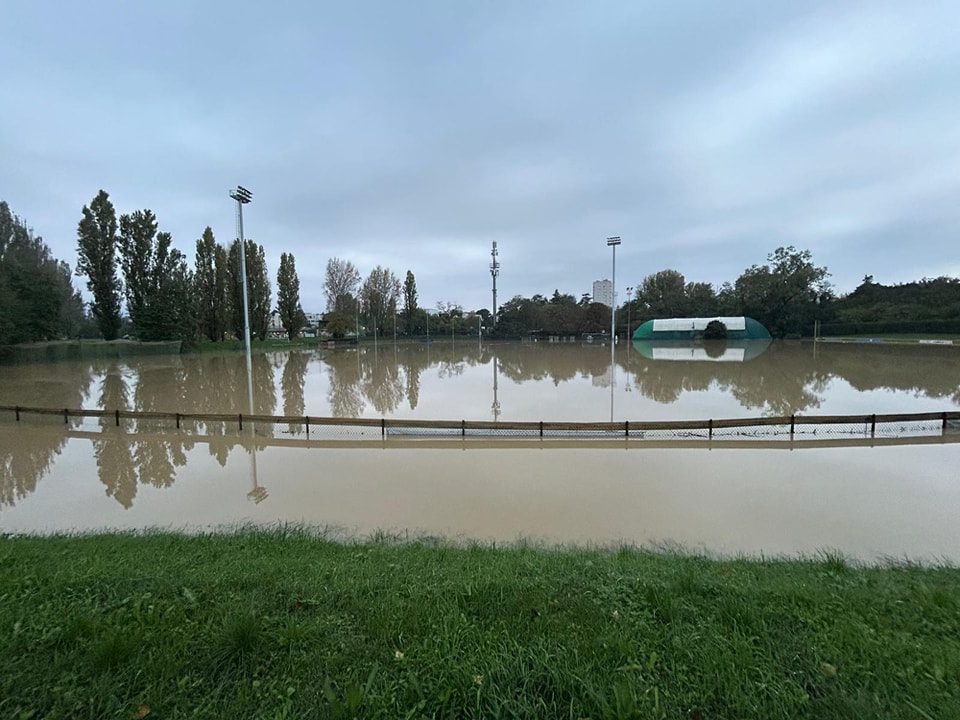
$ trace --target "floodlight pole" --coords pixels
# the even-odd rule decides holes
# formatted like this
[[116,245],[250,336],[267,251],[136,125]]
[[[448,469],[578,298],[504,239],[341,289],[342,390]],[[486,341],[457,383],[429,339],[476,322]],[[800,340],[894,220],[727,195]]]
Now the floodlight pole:
[[611,343],[613,343],[616,336],[615,331],[615,318],[616,302],[615,279],[615,270],[616,264],[615,260],[616,254],[616,246],[622,243],[620,236],[607,237],[607,245],[612,248],[612,283],[611,288],[612,292],[611,313]]
[[611,247],[612,251],[612,274],[611,289],[612,293],[611,302],[611,365],[610,369],[611,375],[611,417],[610,422],[613,423],[614,419],[613,394],[615,383],[615,349],[616,339],[615,324],[616,302],[615,279],[615,266],[616,246],[621,243],[621,238],[618,236],[607,237],[607,245]]
[[[244,324],[244,340],[246,356],[246,363],[248,378],[252,376],[251,342],[250,335],[247,273],[245,257],[245,242],[243,229],[242,206],[252,201],[252,192],[239,185],[228,193],[237,203],[237,230],[240,246],[241,276]],[[248,391],[250,407],[250,412],[253,413],[252,383],[248,383]]]

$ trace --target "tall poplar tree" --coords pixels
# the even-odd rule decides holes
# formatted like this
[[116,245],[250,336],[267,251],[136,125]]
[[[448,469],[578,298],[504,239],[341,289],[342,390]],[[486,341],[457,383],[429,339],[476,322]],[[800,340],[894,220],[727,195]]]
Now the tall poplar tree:
[[306,320],[300,301],[300,284],[295,265],[295,259],[292,254],[282,253],[277,277],[278,299],[278,311],[282,325],[290,340],[298,336]]
[[[244,247],[247,273],[248,307],[251,334],[257,336],[262,340],[266,338],[271,308],[271,288],[266,266],[264,249],[262,245],[258,245],[252,240],[246,238]],[[241,273],[240,242],[236,238],[230,246],[228,257],[228,276],[229,296],[231,304],[231,325],[237,337],[243,338],[243,303]]]
[[221,341],[229,324],[228,313],[227,282],[227,258],[226,249],[216,242],[212,229],[208,226],[196,243],[195,264],[195,287],[199,328],[202,335],[213,341]]
[[413,333],[417,307],[417,291],[415,277],[411,270],[407,270],[403,288],[404,311],[408,333]]
[[84,206],[82,212],[83,216],[78,226],[78,253],[77,274],[86,274],[88,290],[93,294],[90,310],[103,337],[107,340],[116,339],[121,325],[121,283],[117,273],[116,251],[118,242],[116,213],[108,195],[102,188],[89,206]]

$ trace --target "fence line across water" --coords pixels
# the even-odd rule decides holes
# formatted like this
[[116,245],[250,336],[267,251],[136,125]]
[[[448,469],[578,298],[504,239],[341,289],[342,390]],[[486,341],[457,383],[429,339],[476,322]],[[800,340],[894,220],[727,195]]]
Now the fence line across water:
[[839,415],[806,415],[688,420],[597,422],[426,420],[395,418],[339,418],[335,417],[217,413],[190,413],[72,408],[52,408],[0,405],[0,413],[12,414],[16,422],[29,415],[61,416],[66,425],[70,420],[91,418],[109,421],[119,428],[122,420],[154,421],[174,426],[179,431],[215,423],[236,424],[238,430],[259,424],[285,425],[298,428],[310,439],[312,431],[320,439],[355,434],[368,441],[370,431],[379,432],[381,439],[497,438],[591,440],[692,440],[757,441],[782,439],[823,440],[831,436],[881,438],[946,436],[950,431],[960,431],[960,411]]

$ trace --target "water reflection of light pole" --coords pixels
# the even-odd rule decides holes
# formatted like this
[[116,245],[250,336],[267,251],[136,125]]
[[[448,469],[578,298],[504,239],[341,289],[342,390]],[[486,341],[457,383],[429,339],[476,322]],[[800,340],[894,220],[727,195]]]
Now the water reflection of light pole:
[[493,356],[493,397],[492,412],[494,421],[498,420],[500,413],[500,404],[498,400],[498,359],[496,353]]

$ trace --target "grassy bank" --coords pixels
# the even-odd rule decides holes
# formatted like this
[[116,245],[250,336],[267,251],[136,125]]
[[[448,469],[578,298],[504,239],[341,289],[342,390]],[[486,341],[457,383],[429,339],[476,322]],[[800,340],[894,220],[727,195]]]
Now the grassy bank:
[[0,539],[0,716],[7,718],[353,717],[709,718],[956,718],[960,712],[960,569],[915,567],[857,568],[832,555],[809,561],[718,560],[631,550],[550,550],[383,543],[337,544],[302,532],[276,531],[193,537],[166,534]]

